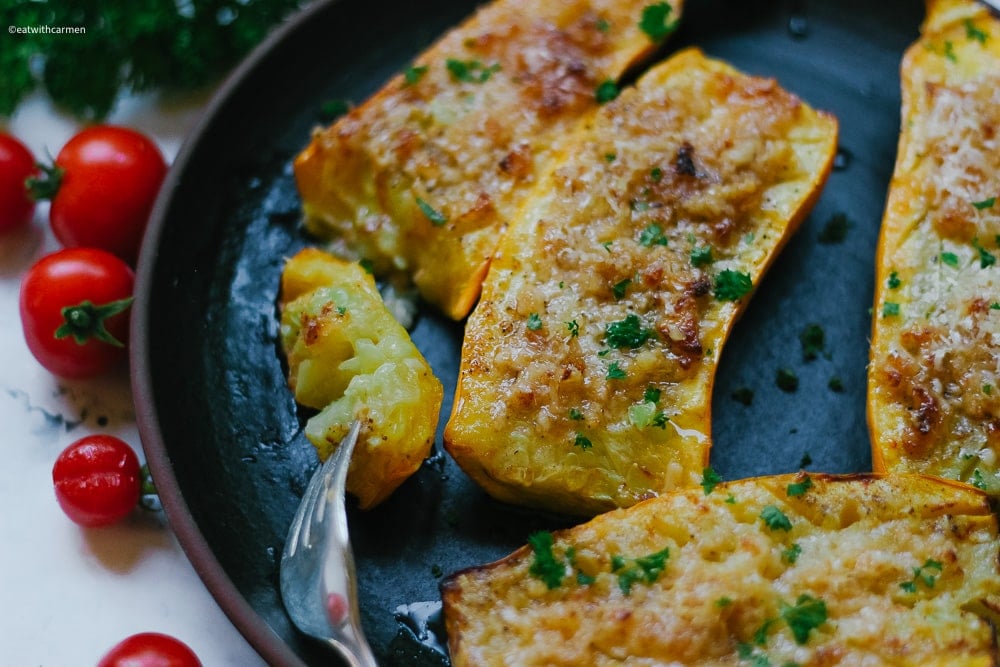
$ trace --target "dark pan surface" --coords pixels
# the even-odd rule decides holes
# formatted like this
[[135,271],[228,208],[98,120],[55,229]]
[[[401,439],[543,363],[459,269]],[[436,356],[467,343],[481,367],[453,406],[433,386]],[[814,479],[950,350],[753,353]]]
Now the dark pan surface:
[[[287,527],[317,457],[301,433],[302,418],[286,388],[278,346],[275,302],[282,260],[310,242],[299,229],[299,205],[289,167],[329,99],[362,101],[445,29],[471,12],[474,1],[343,0],[315,5],[269,40],[226,84],[178,158],[157,207],[141,262],[133,338],[134,384],[143,443],[172,525],[203,579],[234,622],[269,662],[278,665],[330,665],[330,655],[294,631],[279,601],[278,564]],[[814,106],[834,112],[840,120],[842,154],[817,207],[764,280],[726,346],[715,387],[713,465],[726,479],[795,470],[802,464],[815,471],[850,472],[870,469],[864,395],[876,238],[894,158],[899,124],[898,59],[916,35],[924,7],[918,2],[800,2],[689,0],[682,25],[666,51],[692,44],[749,72],[771,76]],[[531,531],[568,525],[565,520],[509,508],[489,500],[439,449],[437,454],[383,506],[367,513],[352,511],[350,521],[358,563],[363,620],[376,652],[385,665],[446,664],[442,655],[419,645],[400,620],[417,620],[426,607],[414,603],[438,601],[439,575],[498,558],[522,544]],[[425,311],[412,335],[447,388],[441,425],[450,409],[462,329]],[[824,327],[826,353],[805,362],[798,334],[812,322]],[[849,221],[842,242],[822,242],[826,222],[839,213]],[[784,367],[799,377],[799,389],[791,394],[776,387],[775,374]],[[753,391],[749,406],[731,396],[738,390]],[[830,390],[830,379],[839,378],[843,391]]]

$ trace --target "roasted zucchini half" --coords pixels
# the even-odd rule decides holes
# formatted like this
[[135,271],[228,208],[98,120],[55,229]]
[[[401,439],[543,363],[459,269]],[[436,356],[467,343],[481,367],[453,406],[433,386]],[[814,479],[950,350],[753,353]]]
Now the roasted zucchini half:
[[677,23],[681,1],[617,0],[495,0],[439,40],[377,93],[328,128],[317,131],[294,163],[297,185],[303,201],[306,227],[318,237],[330,240],[333,251],[371,262],[378,276],[396,273],[412,279],[425,299],[456,320],[463,318],[473,306],[497,242],[523,200],[580,121],[595,110],[602,95],[612,95],[622,73],[653,52]]
[[344,261],[316,249],[304,249],[287,261],[282,275],[280,336],[288,367],[289,384],[298,403],[319,411],[306,422],[305,433],[323,460],[329,456],[357,418],[362,426],[348,475],[347,490],[358,498],[360,507],[366,509],[381,502],[420,466],[431,450],[443,399],[443,387],[404,329],[385,306],[372,276],[356,263]]
[[902,123],[896,163],[883,220],[878,250],[870,369],[868,379],[868,413],[875,471],[918,471],[964,481],[995,494],[1000,493],[1000,271],[1000,111],[1000,23],[980,2],[940,0],[930,3],[921,35],[902,60]]
[[828,174],[838,141],[835,118],[815,111],[772,80],[745,75],[697,50],[686,50],[652,70],[603,109],[562,153],[504,237],[485,282],[482,298],[467,323],[455,404],[445,431],[445,446],[461,467],[489,493],[504,501],[583,516],[630,504],[673,488],[693,486],[699,481],[709,453],[711,387],[723,342],[766,268],[812,206]]
[[964,484],[916,475],[838,477],[800,474],[758,478],[669,493],[627,509],[612,511],[564,532],[531,534],[527,545],[500,561],[453,574],[441,582],[443,607],[452,664],[456,667],[659,665],[893,665],[897,667],[991,666],[997,664],[996,623],[1000,618],[1000,537],[985,494]]

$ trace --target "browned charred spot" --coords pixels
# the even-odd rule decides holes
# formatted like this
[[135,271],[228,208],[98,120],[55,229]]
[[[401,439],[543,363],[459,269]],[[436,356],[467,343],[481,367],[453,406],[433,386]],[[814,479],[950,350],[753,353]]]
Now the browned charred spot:
[[597,82],[585,64],[593,57],[587,54],[588,49],[575,41],[573,35],[547,26],[534,26],[532,39],[522,42],[532,45],[510,55],[515,65],[514,79],[522,83],[522,98],[544,116],[560,114],[565,111],[593,104],[594,92]]
[[501,171],[511,176],[516,180],[522,180],[532,174],[533,170],[533,164],[530,146],[526,143],[521,143],[517,147],[502,158],[498,166]]
[[419,148],[422,141],[419,135],[411,129],[402,129],[396,135],[396,140],[393,149],[397,160],[404,163],[409,160],[412,156]]
[[975,222],[971,218],[972,209],[962,197],[948,197],[942,203],[933,219],[935,230],[943,237],[962,242],[970,242],[975,235],[977,230]]
[[712,230],[716,240],[720,242],[725,240],[736,227],[737,223],[732,217],[727,216],[715,221],[712,225]]
[[900,341],[906,351],[912,354],[916,355],[922,347],[931,342],[933,338],[933,332],[929,329],[925,327],[921,327],[908,330],[902,333],[900,337]]
[[989,441],[993,443],[1000,441],[1000,419],[993,419],[986,422],[986,434]]
[[968,305],[967,311],[969,315],[976,314],[986,313],[990,308],[990,302],[982,298],[974,298]]
[[706,276],[702,276],[689,283],[685,290],[687,293],[694,297],[699,297],[707,295],[711,292],[711,280]]
[[664,267],[660,263],[655,263],[640,272],[640,278],[644,286],[649,287],[656,287],[662,283],[665,273]]
[[492,198],[487,192],[480,192],[471,206],[459,216],[455,219],[455,224],[461,228],[465,232],[485,227],[492,224],[496,218],[497,212]]
[[694,154],[695,150],[693,146],[690,142],[685,141],[678,149],[673,163],[675,172],[678,174],[693,177],[699,177],[699,172],[694,160]]
[[921,435],[926,435],[932,432],[935,427],[941,422],[941,414],[940,407],[937,400],[927,391],[922,387],[917,386],[913,388],[913,396],[915,401],[914,412],[915,423],[918,431]]
[[306,345],[313,345],[319,338],[323,330],[322,322],[317,318],[307,314],[303,313],[301,317],[301,329],[303,339]]
[[591,54],[598,54],[606,51],[610,43],[609,31],[601,26],[605,25],[600,16],[591,11],[587,11],[579,20],[568,26],[565,30],[566,36],[582,49]]

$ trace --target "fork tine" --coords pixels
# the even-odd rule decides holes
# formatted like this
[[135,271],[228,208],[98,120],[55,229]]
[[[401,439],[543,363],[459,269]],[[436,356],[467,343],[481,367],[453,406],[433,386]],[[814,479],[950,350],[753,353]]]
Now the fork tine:
[[293,519],[287,539],[287,556],[293,556],[299,547],[303,547],[308,544],[311,531],[309,527],[319,498],[324,487],[324,478],[323,465],[319,465],[313,473],[307,486]]

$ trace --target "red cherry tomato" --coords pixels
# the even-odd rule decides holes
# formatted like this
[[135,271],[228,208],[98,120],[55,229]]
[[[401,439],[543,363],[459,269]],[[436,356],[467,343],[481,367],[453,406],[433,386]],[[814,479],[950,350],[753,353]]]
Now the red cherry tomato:
[[58,251],[42,258],[28,270],[22,281],[20,295],[20,313],[23,331],[28,347],[41,365],[54,374],[68,378],[92,377],[107,371],[125,359],[129,313],[134,283],[134,273],[124,261],[106,251],[90,248],[75,248]]
[[28,148],[16,138],[6,133],[0,132],[0,232],[25,225],[32,219],[35,208],[35,201],[30,197],[26,184],[27,179],[35,176],[38,172],[35,160]]
[[148,632],[130,636],[115,646],[101,659],[96,667],[202,667],[202,664],[194,652],[185,644],[177,639],[165,634]]
[[101,527],[116,523],[131,513],[138,503],[141,494],[142,476],[138,458],[133,449],[124,441],[109,435],[88,435],[74,442],[58,456],[51,471],[57,500],[64,512],[73,522],[86,527]]
[[156,144],[143,134],[128,128],[106,125],[97,125],[83,129],[66,143],[56,157],[54,168],[46,170],[48,178],[40,181],[33,189],[35,197],[52,199],[49,217],[54,236],[66,247],[92,247],[105,249],[134,266],[150,212],[168,167]]

